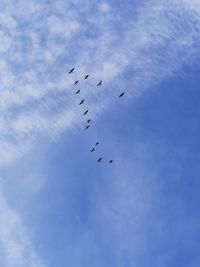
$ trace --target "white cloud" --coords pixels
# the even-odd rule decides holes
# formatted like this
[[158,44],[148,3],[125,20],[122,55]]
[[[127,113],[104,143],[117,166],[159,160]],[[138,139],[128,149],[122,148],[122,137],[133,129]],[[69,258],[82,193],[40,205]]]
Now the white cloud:
[[11,45],[11,40],[9,36],[5,34],[1,31],[0,32],[0,53],[5,53],[8,49],[9,51],[9,49]]
[[[37,3],[37,1],[26,1],[20,0],[17,7],[14,3],[5,3],[5,12],[0,14],[0,21],[4,28],[0,33],[0,52],[2,56],[0,60],[0,129],[1,133],[0,142],[0,165],[6,165],[28,151],[37,142],[37,138],[45,135],[52,138],[58,137],[63,130],[74,126],[80,123],[80,112],[76,107],[77,102],[74,98],[73,80],[81,79],[79,86],[87,99],[93,116],[99,113],[106,107],[109,100],[105,96],[112,92],[114,86],[125,86],[130,92],[130,96],[139,95],[150,87],[173,74],[185,61],[189,64],[195,59],[194,55],[199,55],[199,33],[200,21],[199,17],[200,9],[199,1],[191,0],[175,1],[165,1],[157,0],[147,1],[133,18],[128,18],[124,21],[113,7],[109,6],[105,1],[97,5],[88,1],[73,1],[76,8],[67,3]],[[10,266],[25,267],[37,267],[41,264],[34,251],[25,228],[18,214],[10,208],[2,194],[0,200],[1,217],[0,222],[0,239]],[[108,214],[112,212],[116,220],[123,220],[116,227],[124,227],[123,218],[116,216],[115,206],[102,207],[106,224],[111,224]],[[66,76],[66,71],[72,66],[76,67],[75,73],[71,76]],[[130,180],[124,184],[120,184],[129,197],[130,194],[128,185]],[[83,85],[83,78],[85,73],[91,73],[88,83]],[[99,79],[103,79],[103,86],[97,91],[96,84]],[[115,184],[113,195],[118,195],[119,184]],[[130,71],[127,81],[122,78],[122,74]],[[43,183],[37,180],[35,185],[36,191]],[[128,200],[128,205],[134,208],[134,203]],[[129,219],[129,214],[125,213],[122,217]],[[119,198],[116,205],[123,205]],[[54,15],[52,6],[57,8]],[[34,178],[30,176],[30,181],[35,182]],[[140,204],[144,205],[139,195]]]
[[35,267],[43,267],[45,266],[41,261],[36,255],[35,251],[31,243],[26,229],[19,215],[11,208],[7,202],[1,188],[0,193],[0,210],[1,214],[0,219],[0,244],[6,259],[6,262],[4,266],[13,267],[28,267],[26,266]]
[[[101,10],[108,11],[108,2],[98,3],[99,11],[94,4],[83,6],[79,15],[73,7],[69,8],[68,4],[57,10],[61,15],[55,14],[44,4],[34,5],[34,0],[29,3],[20,2],[22,9],[27,9],[26,16],[21,16],[21,11],[17,10],[13,13],[14,6],[9,4],[2,18],[7,25],[13,28],[9,36],[1,31],[0,39],[2,39],[0,51],[4,52],[4,56],[1,60],[1,65],[0,117],[0,127],[4,135],[1,147],[9,147],[12,152],[13,144],[4,137],[9,134],[18,139],[18,143],[27,142],[35,139],[34,135],[45,134],[49,135],[52,131],[56,133],[77,123],[78,117],[77,112],[71,91],[73,91],[73,80],[82,78],[85,73],[90,73],[90,79],[84,87],[85,97],[92,99],[89,103],[91,107],[95,107],[95,114],[101,111],[101,109],[109,100],[105,98],[105,94],[111,93],[113,86],[117,87],[122,86],[131,91],[129,95],[139,95],[153,84],[172,75],[184,62],[193,60],[193,54],[198,52],[198,45],[196,45],[199,35],[198,27],[200,23],[197,15],[199,11],[197,2],[179,1],[175,3],[171,1],[164,3],[158,0],[152,0],[141,7],[138,11],[137,16],[123,21],[113,7],[104,15]],[[72,64],[76,66],[76,72],[70,77],[66,75],[66,67],[70,68]],[[104,79],[104,85],[99,91],[93,88],[100,79]],[[128,82],[121,78],[122,73],[130,71]],[[22,18],[26,20],[25,28],[20,29],[19,23]],[[67,115],[65,123],[55,123],[60,121],[64,114]],[[57,104],[62,96],[66,99],[65,103]],[[51,116],[56,117],[54,126],[52,126]],[[46,9],[44,17],[40,11]],[[13,149],[18,151],[18,145]],[[1,164],[4,163],[3,154]],[[69,10],[65,15],[64,10]],[[99,111],[96,110],[99,104]],[[94,99],[98,100],[95,104]]]
[[55,16],[50,16],[52,17],[48,18],[48,24],[50,33],[53,34],[57,35],[62,38],[63,37],[67,38],[70,37],[75,31],[76,33],[79,28],[79,23],[75,20],[69,18],[68,21],[64,20],[61,20],[59,17]]
[[4,15],[6,14],[0,13],[0,24],[8,29],[12,30],[14,28],[18,25],[17,24],[15,20],[12,16],[6,15],[8,16]]
[[104,13],[106,13],[110,11],[111,10],[111,6],[106,2],[104,1],[100,3],[99,6],[99,10]]

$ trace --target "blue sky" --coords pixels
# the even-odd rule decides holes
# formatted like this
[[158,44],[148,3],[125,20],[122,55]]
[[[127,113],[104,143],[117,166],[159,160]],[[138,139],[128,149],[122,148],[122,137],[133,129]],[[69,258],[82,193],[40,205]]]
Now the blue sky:
[[[38,1],[34,0],[2,1],[0,9],[0,133],[0,267],[52,267],[57,266],[86,267],[120,267],[124,266],[151,267],[185,266],[195,267],[200,265],[199,246],[200,215],[199,208],[199,162],[200,158],[199,127],[200,112],[199,71],[200,5],[197,0],[158,0],[100,1],[78,0]],[[82,115],[87,107],[93,122],[88,132],[84,131],[84,120]],[[81,89],[81,96],[75,96],[73,82],[80,79],[77,88]],[[91,148],[98,139],[100,144],[95,154],[90,153]],[[73,65],[76,71],[70,76],[65,74]],[[118,94],[125,90],[126,94],[124,98],[118,100]],[[103,156],[102,164],[96,165],[96,159]],[[83,107],[78,105],[82,98],[87,99]],[[103,86],[96,87],[98,80],[103,80]],[[84,81],[83,76],[90,73],[90,79]],[[112,166],[106,163],[111,159],[115,160]]]

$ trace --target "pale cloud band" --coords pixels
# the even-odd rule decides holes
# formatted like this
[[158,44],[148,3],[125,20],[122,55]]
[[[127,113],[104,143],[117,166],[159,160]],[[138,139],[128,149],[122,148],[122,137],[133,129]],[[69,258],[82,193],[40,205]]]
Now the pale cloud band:
[[26,266],[35,267],[46,267],[37,256],[34,249],[33,245],[31,244],[29,236],[25,227],[18,213],[11,208],[8,203],[1,188],[0,189],[0,214],[1,212],[0,221],[0,244],[1,250],[5,256],[6,262],[2,263],[4,266],[15,267],[28,267]]
[[[73,81],[66,76],[66,68],[77,65],[77,76],[90,72],[92,77],[90,87],[84,86],[85,93],[90,99],[90,95],[99,95],[97,103],[90,102],[95,114],[100,113],[105,100],[103,92],[109,93],[108,85],[126,86],[132,95],[139,95],[153,84],[167,78],[179,69],[183,62],[192,61],[199,51],[196,42],[199,36],[199,5],[197,1],[169,1],[165,3],[153,0],[144,4],[133,17],[124,22],[115,9],[105,2],[99,5],[87,3],[80,8],[80,15],[74,7],[81,5],[78,0],[74,2],[75,6],[61,2],[62,11],[58,4],[51,3],[49,8],[44,4],[32,1],[28,3],[20,1],[20,9],[15,10],[15,4],[6,4],[0,15],[0,19],[3,26],[0,32],[1,45],[0,50],[1,56],[0,67],[1,73],[0,112],[0,128],[1,132],[0,153],[1,165],[15,157],[19,154],[13,151],[26,151],[25,145],[33,140],[36,135],[44,134],[49,135],[53,131],[56,135],[68,127],[76,124],[79,118],[71,94]],[[99,78],[105,80],[105,85],[102,89],[101,94],[93,88]],[[130,71],[131,77],[126,82],[121,76],[125,71]],[[26,10],[25,17],[21,16],[22,10]],[[181,22],[184,17],[186,26]],[[101,108],[94,108],[99,104]],[[47,12],[43,15],[44,8]],[[64,97],[65,101],[60,100]]]
[[[2,3],[3,8],[0,12],[0,22],[1,26],[0,35],[0,79],[1,83],[0,98],[0,165],[8,164],[31,149],[39,136],[56,137],[66,129],[79,124],[79,116],[72,93],[73,78],[66,76],[66,70],[72,66],[78,67],[74,77],[78,78],[87,73],[92,74],[88,85],[84,85],[83,90],[95,115],[100,114],[106,107],[110,97],[105,99],[105,92],[109,97],[114,86],[126,87],[130,92],[130,97],[136,97],[155,84],[169,77],[179,70],[183,63],[191,64],[199,54],[198,46],[200,21],[200,5],[198,1],[164,1],[159,0],[145,1],[132,18],[128,18],[125,22],[116,9],[104,1],[100,4],[91,4],[91,1],[70,1],[66,3],[62,0],[47,4],[37,1],[18,1],[18,6],[12,1]],[[32,266],[37,267],[42,265],[37,258],[28,238],[26,231],[20,218],[7,204],[3,194],[0,199],[0,209],[3,216],[0,222],[0,239],[6,253],[8,261],[8,266]],[[105,84],[100,91],[94,89],[98,79],[103,79]],[[127,82],[123,77],[124,72],[130,72],[131,76]],[[16,237],[15,232],[20,233]]]

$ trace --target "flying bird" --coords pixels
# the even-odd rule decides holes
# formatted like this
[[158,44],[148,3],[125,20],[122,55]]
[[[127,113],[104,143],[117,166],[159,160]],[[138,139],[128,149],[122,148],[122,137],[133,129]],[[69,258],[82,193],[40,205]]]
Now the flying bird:
[[85,100],[83,99],[84,100],[80,100],[82,101],[78,104],[81,105],[83,104]]
[[88,79],[89,75],[88,73],[85,77],[85,80]]
[[80,90],[77,90],[75,94],[81,93],[80,92]]
[[97,161],[97,163],[101,162],[102,160],[102,158],[99,158]]
[[85,128],[85,130],[88,130],[90,126],[91,125],[87,125]]
[[74,70],[74,68],[72,68],[69,72],[70,75]]
[[87,123],[90,123],[91,121],[91,119],[87,120]]
[[113,162],[113,160],[111,160],[110,159],[109,164],[112,164]]
[[102,84],[102,80],[96,85],[99,86]]
[[92,148],[91,152],[94,152],[95,150],[95,148]]
[[99,144],[99,142],[96,142],[95,146],[98,146]]
[[88,110],[86,110],[83,115],[85,116],[88,112]]
[[79,81],[78,80],[74,82],[74,85],[78,84]]
[[119,97],[120,98],[126,93],[124,92],[120,94]]

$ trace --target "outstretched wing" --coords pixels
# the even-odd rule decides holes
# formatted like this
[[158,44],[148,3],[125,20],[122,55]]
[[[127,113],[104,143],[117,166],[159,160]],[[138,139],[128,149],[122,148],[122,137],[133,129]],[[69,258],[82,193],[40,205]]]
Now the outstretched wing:
[[96,85],[99,86],[102,84],[102,80]]
[[74,68],[72,68],[69,72],[70,75],[74,70]]
[[124,92],[120,94],[119,97],[121,98],[125,93],[126,92]]

